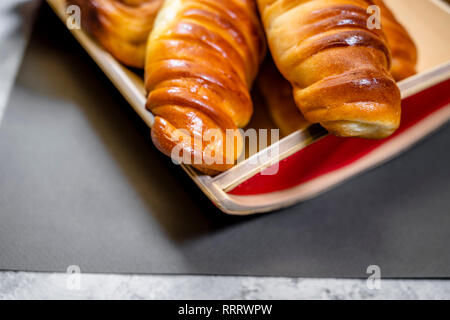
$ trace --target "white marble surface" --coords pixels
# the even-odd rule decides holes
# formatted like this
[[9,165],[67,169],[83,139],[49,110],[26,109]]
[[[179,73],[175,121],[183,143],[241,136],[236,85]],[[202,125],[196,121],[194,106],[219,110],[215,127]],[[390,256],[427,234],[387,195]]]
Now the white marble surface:
[[73,290],[73,283],[70,275],[62,274],[28,273],[17,272],[2,272],[0,276],[0,299],[186,299],[190,300],[203,299],[315,299],[323,300],[336,299],[450,299],[450,281],[414,280],[381,280],[381,290],[369,290],[364,280],[323,279],[301,279],[250,277],[194,276],[166,276],[96,275],[88,274],[80,276],[79,287]]
[[[450,281],[440,281],[422,280],[418,281],[382,280],[380,290],[369,290],[365,280],[314,279],[299,279],[248,277],[191,276],[168,276],[153,275],[143,276],[121,275],[100,275],[84,274],[80,275],[79,289],[73,289],[73,278],[66,274],[21,272],[0,272],[0,299],[450,299]],[[24,0],[0,0],[0,121],[27,41],[32,19],[32,12],[38,1]],[[21,5],[19,11],[17,5]]]

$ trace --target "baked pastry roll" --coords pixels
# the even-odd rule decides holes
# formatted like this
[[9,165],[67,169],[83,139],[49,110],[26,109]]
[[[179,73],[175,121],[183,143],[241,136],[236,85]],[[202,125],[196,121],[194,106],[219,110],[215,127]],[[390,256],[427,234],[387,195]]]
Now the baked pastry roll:
[[82,28],[94,36],[104,48],[118,60],[128,66],[138,68],[144,68],[146,46],[148,37],[153,26],[153,23],[157,13],[164,0],[67,0],[67,5],[78,5],[81,9],[81,22]]
[[[228,169],[233,165],[241,150],[239,142],[241,138],[236,129],[244,127],[249,121],[253,111],[250,89],[265,53],[264,37],[254,1],[248,0],[166,0],[158,15],[148,43],[145,73],[145,83],[148,94],[147,108],[155,115],[155,122],[152,128],[152,139],[157,148],[167,155],[172,156],[176,146],[182,146],[182,151],[187,158],[189,164],[206,173],[217,173]],[[232,143],[227,143],[227,130],[233,132]],[[212,139],[204,139],[208,132],[214,132]]]
[[308,1],[290,0],[257,0],[273,58],[278,68],[293,87],[294,100],[308,122],[319,123],[334,135],[346,137],[383,138],[392,134],[399,127],[401,115],[401,101],[400,92],[393,78],[389,72],[391,64],[391,55],[386,37],[382,30],[369,30],[367,23],[370,16],[366,11],[371,1],[359,0],[312,0]]

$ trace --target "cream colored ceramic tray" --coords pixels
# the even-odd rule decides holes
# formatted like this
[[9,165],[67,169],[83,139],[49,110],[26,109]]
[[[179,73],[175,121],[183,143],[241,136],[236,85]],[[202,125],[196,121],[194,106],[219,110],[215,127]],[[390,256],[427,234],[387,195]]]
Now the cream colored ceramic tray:
[[[399,83],[405,105],[411,110],[431,110],[408,122],[412,123],[387,140],[377,144],[370,142],[361,147],[361,142],[355,144],[355,150],[359,148],[363,149],[353,158],[343,165],[335,166],[331,169],[326,167],[309,178],[300,175],[297,171],[290,169],[306,165],[304,160],[311,157],[312,144],[321,143],[323,148],[333,142],[324,130],[320,126],[314,125],[294,133],[247,159],[226,172],[214,177],[201,174],[189,166],[181,166],[201,189],[223,212],[231,214],[249,214],[276,210],[313,197],[364,171],[386,162],[407,149],[450,120],[450,88],[449,84],[450,74],[450,8],[439,0],[385,0],[386,4],[392,9],[400,21],[408,30],[418,46],[419,56],[418,74]],[[145,109],[146,97],[142,79],[119,63],[81,30],[71,30],[74,36],[109,78],[147,125],[151,127],[153,123],[153,115]],[[66,17],[65,0],[46,0],[65,23]],[[273,165],[279,167],[278,173],[274,175],[260,174]],[[257,118],[268,118],[264,110],[256,108]],[[256,165],[253,157],[265,158]],[[258,129],[257,121],[252,121],[250,125]],[[439,99],[428,99],[438,94]],[[270,151],[278,147],[277,154]]]

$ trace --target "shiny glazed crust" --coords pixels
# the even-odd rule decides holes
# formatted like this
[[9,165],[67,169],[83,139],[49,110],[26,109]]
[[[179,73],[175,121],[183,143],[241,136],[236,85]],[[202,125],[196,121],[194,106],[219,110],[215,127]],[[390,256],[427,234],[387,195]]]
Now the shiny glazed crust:
[[[239,134],[233,140],[232,148],[226,146],[226,130],[244,127],[248,122],[252,114],[252,101],[249,91],[265,53],[264,37],[253,0],[167,0],[158,14],[148,45],[145,72],[145,85],[149,93],[147,107],[155,116],[155,122],[152,128],[152,139],[159,150],[170,156],[175,145],[183,144],[183,150],[189,157],[190,161],[199,160],[194,166],[203,172],[214,173],[226,170],[232,166],[240,151]],[[221,133],[209,142],[202,138],[209,129]],[[194,148],[194,138],[202,141],[201,147]],[[212,158],[222,159],[221,163],[210,163]],[[181,128],[186,133],[180,136]]]
[[390,74],[391,56],[386,37],[382,30],[368,30],[367,25],[368,15],[367,10],[372,1],[358,0],[257,0],[264,24],[270,48],[278,69],[292,84],[296,103],[307,120],[312,123],[319,123],[334,135],[348,137],[383,138],[392,134],[399,127],[401,114],[401,103],[400,92],[394,80]]
[[382,22],[382,28],[387,38],[392,57],[392,60],[390,72],[396,81],[402,80],[416,74],[416,68],[418,56],[417,52],[417,48],[414,42],[406,30],[396,19],[394,15],[388,7],[384,3],[382,0],[372,0],[371,2],[375,5],[379,6],[381,10]]
[[138,68],[144,68],[146,46],[148,37],[153,25],[154,20],[158,11],[164,0],[67,0],[67,5],[78,5],[81,9],[81,20],[82,28],[94,36],[106,50],[114,56],[119,61],[128,66]]

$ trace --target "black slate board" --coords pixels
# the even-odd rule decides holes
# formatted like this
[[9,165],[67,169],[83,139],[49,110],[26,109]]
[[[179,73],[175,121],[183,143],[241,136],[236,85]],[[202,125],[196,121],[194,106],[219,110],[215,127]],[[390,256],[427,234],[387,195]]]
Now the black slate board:
[[152,146],[147,128],[98,68],[84,52],[48,7],[44,6],[41,11],[3,121],[0,127],[0,270],[63,271],[70,265],[78,265],[83,272],[297,276],[306,277],[365,277],[368,265],[380,265],[383,277],[443,278],[450,277],[450,125],[446,126],[400,157],[379,168],[362,175],[315,199],[280,212],[244,218],[227,216],[218,211],[179,168],[175,166]]

